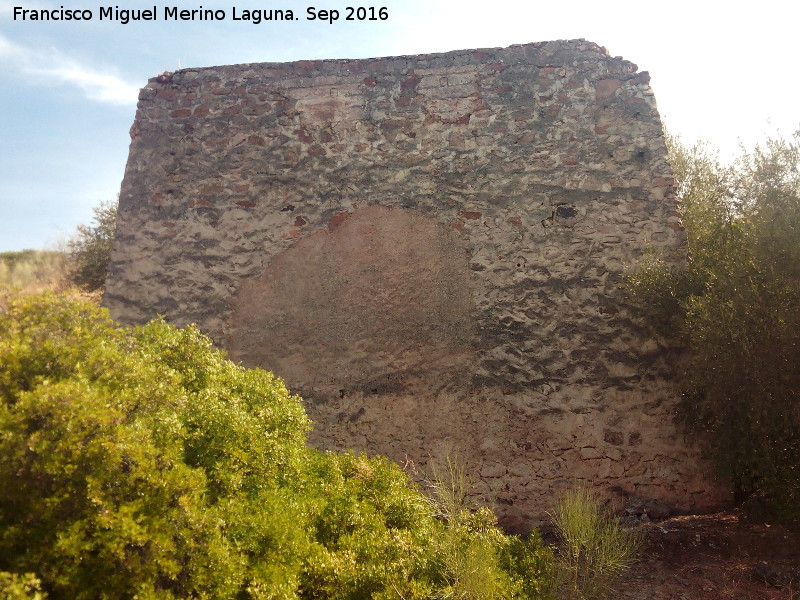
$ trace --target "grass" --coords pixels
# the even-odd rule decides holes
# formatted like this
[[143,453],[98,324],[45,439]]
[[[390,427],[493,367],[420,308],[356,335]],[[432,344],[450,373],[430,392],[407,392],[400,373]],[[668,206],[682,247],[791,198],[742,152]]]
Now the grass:
[[69,256],[64,252],[56,250],[37,250],[27,249],[19,251],[0,252],[0,310],[7,306],[8,298],[13,295],[29,295],[50,291],[84,299],[99,303],[103,291],[88,292],[77,287],[71,279]]
[[67,256],[63,252],[46,250],[24,250],[16,252],[0,252],[0,289],[14,288],[25,293],[35,293],[47,290],[61,291],[69,287]]
[[493,600],[513,596],[509,589],[512,583],[500,565],[500,553],[510,540],[497,528],[495,516],[489,509],[472,505],[467,494],[472,487],[462,465],[457,458],[448,456],[443,470],[432,464],[433,477],[428,482],[432,514],[444,524],[438,543],[438,551],[441,573],[448,584],[446,589],[438,600]]
[[641,537],[638,531],[625,528],[616,517],[604,508],[598,495],[587,487],[578,487],[566,493],[561,499],[553,516],[555,528],[561,543],[558,559],[562,592],[570,600],[592,600],[606,598],[618,577],[635,563],[637,554],[641,546]]

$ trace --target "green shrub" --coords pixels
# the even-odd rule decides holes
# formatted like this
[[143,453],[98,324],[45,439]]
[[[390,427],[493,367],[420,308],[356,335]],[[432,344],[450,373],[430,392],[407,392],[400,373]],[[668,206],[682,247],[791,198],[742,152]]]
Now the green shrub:
[[37,577],[31,573],[21,575],[0,571],[0,600],[45,600],[48,596],[41,591],[41,583]]
[[609,594],[617,578],[635,562],[641,539],[635,530],[624,528],[619,521],[603,507],[598,496],[586,487],[579,487],[566,493],[559,502],[553,517],[555,527],[561,543],[558,554],[559,578],[566,596],[571,600],[590,600],[604,598]]
[[796,359],[800,341],[800,131],[792,139],[770,140],[766,146],[743,154],[733,167],[724,167],[700,145],[688,150],[673,139],[670,144],[670,158],[675,172],[689,244],[689,262],[684,271],[669,270],[654,257],[630,277],[633,295],[653,318],[682,337],[690,351],[683,379],[685,395],[682,414],[693,429],[705,433],[720,474],[730,483],[736,495],[750,506],[769,511],[786,523],[800,525],[800,362]]
[[[226,360],[195,327],[177,329],[159,320],[134,329],[119,328],[94,304],[46,294],[12,298],[0,315],[0,571],[8,572],[0,582],[15,593],[38,593],[26,573],[36,573],[51,599],[141,598],[146,599],[209,598],[226,599],[417,599],[441,597],[540,597],[522,592],[522,578],[530,589],[537,589],[539,573],[524,573],[525,567],[546,561],[546,550],[535,537],[525,548],[501,533],[488,511],[459,513],[458,525],[434,516],[429,502],[397,466],[380,457],[319,452],[305,446],[309,422],[298,397],[290,395],[281,381],[263,370],[246,370]],[[481,568],[498,584],[482,596],[469,596],[461,591],[478,585],[470,568]],[[455,549],[467,568],[447,561]]]
[[103,202],[93,210],[93,221],[91,225],[79,225],[75,235],[67,243],[68,254],[70,259],[70,278],[76,285],[89,291],[101,290],[104,286],[116,228],[117,210],[117,202]]
[[433,477],[429,484],[431,491],[429,499],[433,513],[442,525],[442,530],[437,536],[436,557],[439,572],[445,586],[440,597],[470,600],[486,600],[498,598],[515,598],[535,600],[550,598],[554,590],[554,556],[535,531],[525,542],[520,537],[504,535],[498,527],[495,515],[488,508],[471,505],[468,495],[471,486],[462,466],[457,459],[448,456],[443,470],[433,465]]
[[638,263],[635,270],[626,275],[628,289],[635,304],[642,308],[648,319],[659,334],[672,338],[684,334],[687,298],[700,290],[703,284],[698,279],[697,273],[693,269],[680,268],[665,262],[663,258],[652,252],[648,252]]
[[[176,330],[159,320],[129,333],[114,326],[101,308],[48,295],[18,299],[0,320],[0,568],[15,572],[36,571],[55,598],[142,597],[165,598],[199,596],[230,597],[257,584],[273,590],[293,589],[292,577],[302,569],[302,544],[291,542],[304,539],[302,507],[296,502],[285,502],[273,513],[263,511],[288,495],[288,482],[301,476],[305,451],[303,444],[308,421],[297,399],[290,396],[280,381],[263,371],[246,371],[223,359],[195,329]],[[282,564],[280,571],[264,572],[263,564]]]
[[501,566],[510,576],[517,591],[516,597],[531,600],[547,600],[555,597],[558,582],[557,577],[557,562],[552,549],[544,543],[539,532],[534,530],[525,538],[515,536],[508,538],[508,543],[501,549],[500,558]]

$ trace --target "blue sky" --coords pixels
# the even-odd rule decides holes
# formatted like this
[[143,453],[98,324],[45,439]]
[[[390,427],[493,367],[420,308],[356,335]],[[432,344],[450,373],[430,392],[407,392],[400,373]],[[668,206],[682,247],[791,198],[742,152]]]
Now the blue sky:
[[[157,74],[182,68],[249,62],[268,62],[323,58],[357,58],[499,46],[556,39],[587,38],[650,71],[660,111],[668,127],[688,140],[707,139],[731,156],[740,138],[747,146],[778,130],[787,134],[800,127],[797,27],[800,17],[799,3],[772,0],[738,5],[728,2],[660,2],[595,0],[461,1],[380,0],[374,3],[332,0],[317,0],[264,3],[241,0],[186,2],[180,0],[104,3],[100,0],[0,0],[0,233],[0,251],[52,247],[73,233],[78,223],[91,221],[93,206],[117,196],[125,166],[138,89]],[[222,9],[229,15],[225,21],[120,23],[99,20],[99,7],[144,8],[156,5],[161,20],[164,6]],[[346,6],[387,7],[386,21],[321,23],[305,20],[307,7],[338,9],[343,14]],[[90,9],[95,18],[87,22],[41,22],[12,20],[14,6],[26,9]],[[249,23],[230,20],[232,9],[293,9],[300,21]]]

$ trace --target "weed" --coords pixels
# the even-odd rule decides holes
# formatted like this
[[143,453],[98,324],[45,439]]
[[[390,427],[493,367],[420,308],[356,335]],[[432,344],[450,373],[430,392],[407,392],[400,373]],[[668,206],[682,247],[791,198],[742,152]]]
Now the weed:
[[604,508],[597,494],[586,487],[579,487],[565,493],[552,516],[561,545],[558,555],[558,562],[562,587],[565,597],[571,600],[591,600],[605,598],[610,591],[616,579],[635,562],[637,553],[641,545],[641,537],[637,531],[624,528],[617,518]]

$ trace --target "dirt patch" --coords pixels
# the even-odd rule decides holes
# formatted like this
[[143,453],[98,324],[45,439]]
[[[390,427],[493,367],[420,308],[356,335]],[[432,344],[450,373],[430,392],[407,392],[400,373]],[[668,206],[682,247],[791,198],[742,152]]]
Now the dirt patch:
[[643,525],[647,542],[640,561],[617,586],[618,592],[611,597],[623,600],[788,600],[800,597],[800,533],[790,531],[778,525],[747,522],[741,513],[736,511],[709,515],[676,517],[656,523]]

